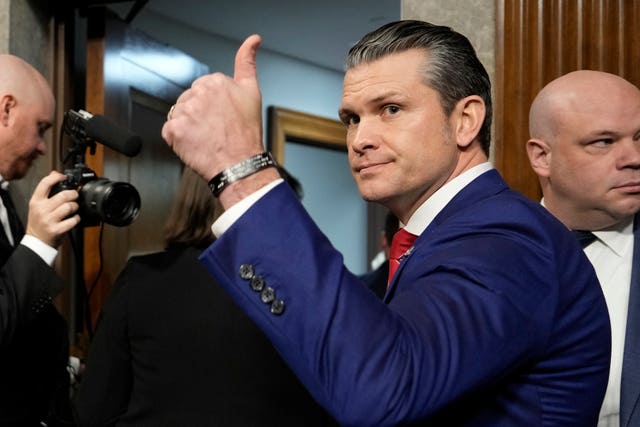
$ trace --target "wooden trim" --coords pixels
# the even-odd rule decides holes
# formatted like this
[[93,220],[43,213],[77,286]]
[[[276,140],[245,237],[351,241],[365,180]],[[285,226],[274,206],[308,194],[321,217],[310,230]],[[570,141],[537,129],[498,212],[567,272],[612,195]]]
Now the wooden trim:
[[[104,38],[88,38],[86,46],[86,109],[94,114],[104,114],[104,71],[105,43]],[[95,283],[102,268],[100,264],[101,257],[100,252],[100,227],[90,227],[83,229],[84,267],[84,281],[87,293],[90,297],[91,317],[92,325],[96,324],[99,313],[99,308],[103,305],[105,297],[104,292],[92,292]],[[95,154],[86,156],[85,163],[90,168],[99,176],[103,176],[104,154],[103,146],[97,143]]]
[[617,74],[638,86],[640,82],[640,69],[635,65],[636,53],[640,48],[640,33],[636,28],[640,13],[640,0],[582,0],[578,1],[496,0],[496,30],[495,135],[494,163],[509,184],[534,200],[539,200],[541,193],[536,175],[532,171],[525,148],[528,137],[528,112],[531,103],[542,87],[557,77],[572,71],[582,69],[598,70]]
[[285,159],[285,141],[290,140],[300,140],[313,145],[319,145],[333,149],[346,150],[346,128],[340,121],[279,107],[271,106],[267,109],[268,123],[267,148],[271,152],[278,163],[283,164]]

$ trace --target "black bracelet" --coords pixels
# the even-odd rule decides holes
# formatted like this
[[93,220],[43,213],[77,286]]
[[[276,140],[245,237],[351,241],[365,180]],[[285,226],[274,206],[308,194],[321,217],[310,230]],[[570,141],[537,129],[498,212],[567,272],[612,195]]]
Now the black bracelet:
[[246,159],[224,170],[212,178],[208,183],[210,189],[215,197],[218,197],[223,190],[230,184],[238,180],[248,176],[268,167],[276,167],[276,163],[270,152],[264,152]]

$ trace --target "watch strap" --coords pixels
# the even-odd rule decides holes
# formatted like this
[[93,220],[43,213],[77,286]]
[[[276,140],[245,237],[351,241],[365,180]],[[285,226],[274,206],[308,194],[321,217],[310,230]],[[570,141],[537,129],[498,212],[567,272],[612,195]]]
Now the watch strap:
[[276,167],[277,165],[270,152],[264,152],[248,158],[224,170],[212,178],[208,183],[210,189],[215,197],[218,197],[223,190],[229,185],[234,182],[269,167]]

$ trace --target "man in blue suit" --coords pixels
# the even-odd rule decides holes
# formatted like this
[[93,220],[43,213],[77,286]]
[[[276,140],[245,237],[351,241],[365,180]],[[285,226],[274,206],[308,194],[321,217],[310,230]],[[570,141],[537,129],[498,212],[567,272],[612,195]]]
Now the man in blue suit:
[[260,96],[255,63],[260,36],[249,36],[237,53],[233,79],[216,73],[198,79],[170,111],[162,134],[178,155],[210,182],[212,190],[227,210],[212,227],[219,239],[202,254],[203,263],[242,308],[262,328],[311,393],[342,425],[359,426],[423,425],[436,426],[594,426],[608,378],[610,343],[609,321],[602,292],[591,265],[568,230],[541,206],[512,191],[488,162],[491,119],[490,81],[467,38],[449,29],[416,20],[390,23],[365,36],[349,51],[340,116],[348,130],[347,141],[350,167],[363,197],[387,206],[405,226],[397,234],[418,236],[401,257],[383,302],[367,289],[344,267],[342,258],[308,216],[292,192],[279,179],[268,153],[263,153]]
[[591,239],[585,241],[584,251],[594,266],[608,305],[612,330],[612,352],[609,382],[599,420],[598,427],[624,427],[640,425],[640,224],[638,217],[640,209],[640,89],[617,75],[596,71],[582,70],[569,73],[553,81],[543,88],[534,101],[530,111],[530,139],[527,144],[528,154],[533,168],[540,180],[544,205],[568,227],[574,230],[593,231]]

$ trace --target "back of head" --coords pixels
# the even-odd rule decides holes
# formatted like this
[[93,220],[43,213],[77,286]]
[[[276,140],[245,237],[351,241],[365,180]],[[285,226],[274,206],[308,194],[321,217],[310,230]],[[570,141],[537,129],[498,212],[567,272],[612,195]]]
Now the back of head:
[[53,94],[49,85],[44,77],[31,65],[17,56],[9,54],[0,54],[0,97],[9,94],[13,96],[20,102],[32,103],[49,102],[53,103]]
[[388,55],[412,49],[425,49],[425,84],[434,89],[439,94],[441,103],[446,116],[450,115],[459,100],[471,95],[479,95],[485,103],[486,113],[483,125],[478,135],[479,140],[484,152],[488,157],[491,137],[492,105],[490,79],[484,67],[479,60],[472,45],[466,37],[448,27],[435,25],[427,22],[411,20],[404,20],[387,24],[367,34],[349,50],[346,65],[348,69],[377,60]]
[[217,198],[213,196],[205,180],[191,169],[185,166],[180,182],[175,200],[164,230],[166,248],[190,246],[201,248],[205,247],[212,243],[215,238],[209,226],[222,214],[223,209]]

